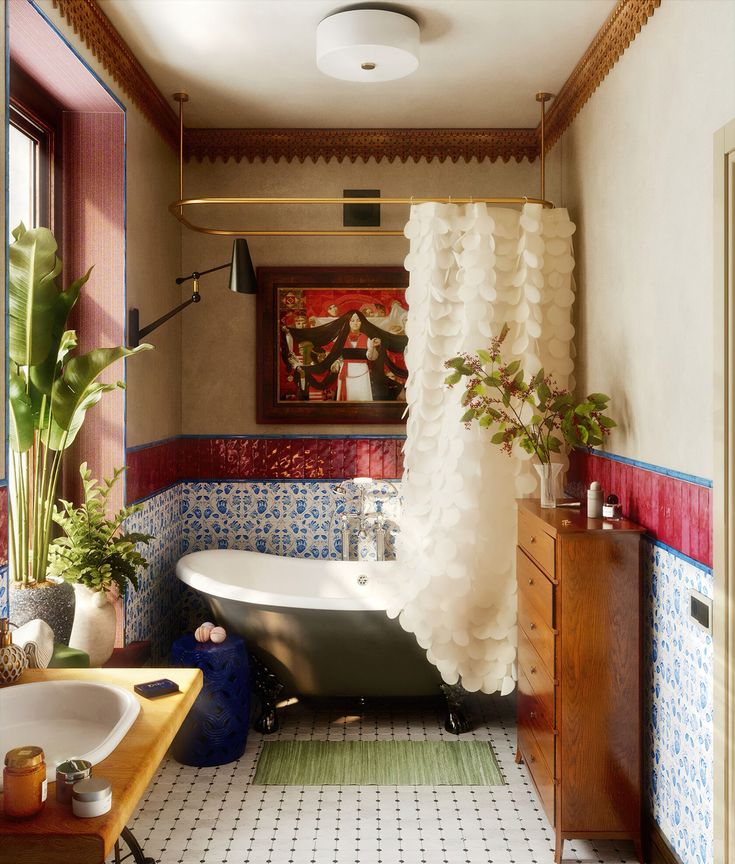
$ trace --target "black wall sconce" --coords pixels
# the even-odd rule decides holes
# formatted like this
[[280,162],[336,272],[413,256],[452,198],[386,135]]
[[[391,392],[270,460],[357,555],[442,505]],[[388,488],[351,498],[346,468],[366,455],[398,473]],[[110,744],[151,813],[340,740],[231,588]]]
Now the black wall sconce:
[[191,304],[200,302],[202,298],[199,292],[199,279],[203,276],[230,267],[231,271],[229,288],[232,292],[243,294],[257,294],[257,281],[246,239],[239,238],[234,240],[232,258],[230,262],[200,272],[195,270],[190,276],[176,278],[176,284],[180,285],[189,280],[193,280],[193,288],[191,297],[164,315],[142,328],[139,325],[139,311],[136,307],[128,310],[128,345],[132,348],[137,347],[142,339]]

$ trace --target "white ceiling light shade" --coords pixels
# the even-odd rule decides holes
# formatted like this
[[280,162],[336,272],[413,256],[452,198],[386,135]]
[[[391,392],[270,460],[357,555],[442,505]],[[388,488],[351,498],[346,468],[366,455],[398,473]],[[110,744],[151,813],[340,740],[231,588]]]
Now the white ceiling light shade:
[[419,64],[420,28],[414,20],[400,13],[375,9],[356,9],[337,13],[322,20],[317,28],[316,48],[317,64],[320,71],[332,77],[356,82],[375,82],[392,80],[404,77],[414,72]]

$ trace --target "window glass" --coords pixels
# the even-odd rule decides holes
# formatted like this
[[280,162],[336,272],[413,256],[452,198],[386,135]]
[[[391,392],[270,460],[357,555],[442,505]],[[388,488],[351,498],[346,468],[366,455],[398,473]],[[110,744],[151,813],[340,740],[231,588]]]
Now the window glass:
[[9,140],[9,228],[10,232],[22,221],[27,228],[38,227],[38,214],[37,209],[38,189],[37,185],[38,142],[15,126],[11,124]]

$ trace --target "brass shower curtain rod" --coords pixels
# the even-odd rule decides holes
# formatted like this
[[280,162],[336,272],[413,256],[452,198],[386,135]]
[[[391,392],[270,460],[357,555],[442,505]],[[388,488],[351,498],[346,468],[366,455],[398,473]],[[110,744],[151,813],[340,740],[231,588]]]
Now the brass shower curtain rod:
[[546,208],[553,208],[555,204],[545,199],[545,154],[544,149],[545,105],[553,96],[549,93],[541,92],[536,94],[536,101],[541,102],[540,198],[526,196],[514,197],[397,197],[241,197],[234,198],[216,197],[183,198],[183,103],[189,100],[186,93],[176,93],[173,97],[179,104],[180,145],[179,186],[179,199],[169,205],[169,212],[183,225],[190,230],[207,235],[239,237],[246,236],[307,236],[324,237],[343,236],[347,237],[368,236],[403,236],[403,230],[367,228],[359,229],[287,229],[211,228],[191,222],[184,214],[184,208],[211,205],[339,205],[352,204],[409,205],[425,203],[471,204],[480,203],[497,205],[516,204],[539,204]]

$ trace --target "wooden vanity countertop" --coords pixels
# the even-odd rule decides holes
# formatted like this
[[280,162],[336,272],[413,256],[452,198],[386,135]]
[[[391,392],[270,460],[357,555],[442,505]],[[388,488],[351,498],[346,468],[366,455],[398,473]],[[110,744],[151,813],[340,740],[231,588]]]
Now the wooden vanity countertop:
[[[72,814],[70,805],[62,805],[55,800],[55,783],[49,782],[47,800],[41,813],[29,820],[15,821],[5,818],[0,804],[0,864],[102,864],[129,820],[202,687],[202,673],[197,668],[145,668],[136,669],[27,669],[14,685],[44,681],[73,680],[114,684],[133,693],[141,704],[140,713],[126,735],[110,756],[92,768],[93,775],[108,778],[112,785],[112,810],[105,815],[93,818],[78,818]],[[152,700],[136,695],[133,690],[134,684],[167,677],[178,684],[181,692]]]

